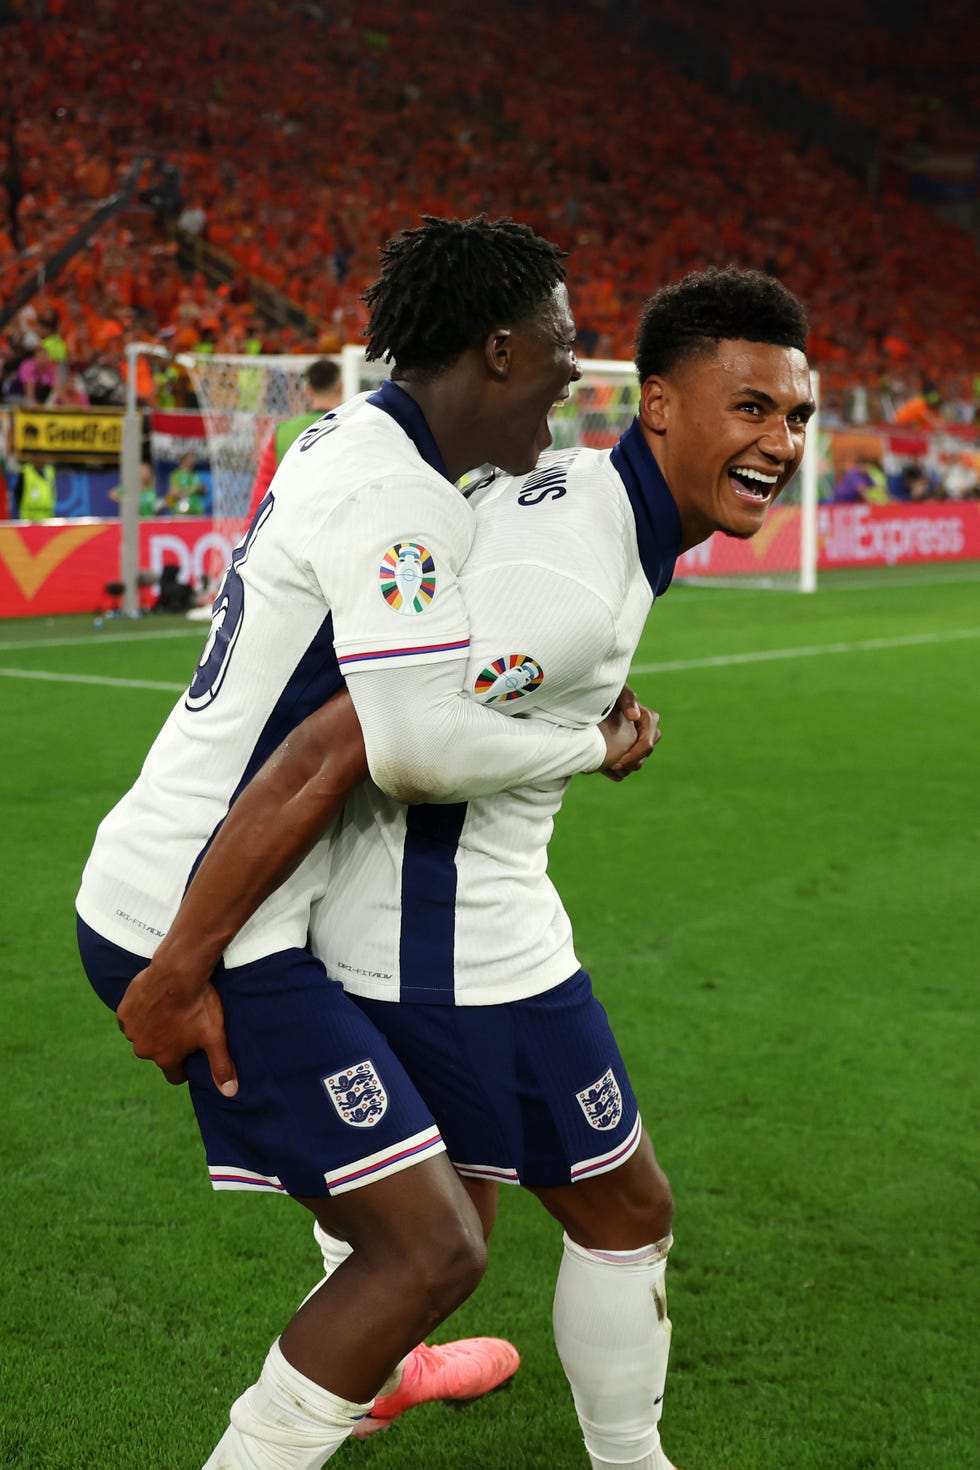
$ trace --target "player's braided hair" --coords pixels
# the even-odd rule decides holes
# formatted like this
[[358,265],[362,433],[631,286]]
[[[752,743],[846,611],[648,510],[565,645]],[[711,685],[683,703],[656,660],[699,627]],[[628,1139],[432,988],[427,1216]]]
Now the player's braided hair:
[[494,328],[516,325],[534,313],[566,275],[561,262],[566,253],[534,233],[529,227],[507,218],[491,220],[482,215],[466,220],[422,216],[422,225],[402,232],[381,249],[381,275],[362,295],[369,309],[367,359],[394,362],[399,373],[434,374],[451,365],[466,349],[479,345]]
[[653,374],[664,375],[685,358],[699,352],[708,352],[721,340],[740,340],[805,350],[808,327],[807,315],[798,299],[777,279],[760,271],[732,267],[713,267],[689,274],[678,283],[661,288],[647,302],[635,333],[635,360],[640,382]]

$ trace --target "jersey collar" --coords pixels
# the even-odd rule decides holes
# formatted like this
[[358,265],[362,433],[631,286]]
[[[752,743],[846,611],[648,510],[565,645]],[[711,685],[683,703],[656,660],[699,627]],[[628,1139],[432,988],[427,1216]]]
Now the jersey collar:
[[378,390],[370,395],[367,401],[385,412],[396,421],[413,442],[424,461],[445,478],[449,478],[442,456],[422,411],[414,399],[390,379],[384,381]]
[[681,545],[682,529],[679,511],[665,479],[646,442],[637,420],[627,429],[611,452],[611,462],[622,480],[634,514],[640,560],[645,574],[655,596],[661,595],[669,586]]

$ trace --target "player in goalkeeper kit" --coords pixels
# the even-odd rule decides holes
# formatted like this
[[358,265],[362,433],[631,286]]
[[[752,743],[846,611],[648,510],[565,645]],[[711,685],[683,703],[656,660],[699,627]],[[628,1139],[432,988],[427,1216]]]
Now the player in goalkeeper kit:
[[[638,763],[653,745],[650,727],[615,714],[601,730],[513,720],[462,695],[470,630],[458,574],[472,543],[476,516],[453,482],[483,462],[527,472],[550,442],[548,411],[579,374],[560,250],[513,221],[427,221],[385,247],[379,280],[369,291],[369,356],[395,358],[397,378],[314,423],[293,445],[237,550],[216,598],[211,630],[191,683],[155,741],[136,784],[102,823],[78,895],[80,949],[92,986],[114,1010],[169,928],[190,877],[242,790],[284,738],[346,684],[348,726],[337,746],[335,806],[370,767],[392,798],[468,799],[523,782],[553,781],[619,761]],[[270,1352],[257,1383],[239,1399],[208,1467],[320,1467],[375,1406],[389,1419],[414,1401],[477,1396],[510,1377],[519,1362],[512,1345],[490,1338],[431,1350],[417,1346],[477,1285],[486,1264],[483,1224],[448,1159],[439,1127],[380,1032],[306,948],[311,903],[323,880],[315,859],[270,900],[223,953],[220,1004],[213,989],[194,1002],[182,1057],[225,1020],[241,1071],[241,1085],[216,1086],[203,1051],[187,1057],[186,1071],[214,1188],[291,1194],[313,1213],[323,1240],[349,1239],[357,1248],[299,1308]],[[181,1003],[188,993],[179,986],[164,1005]]]
[[[566,783],[528,781],[518,790],[456,801],[447,781],[439,805],[405,807],[384,793],[388,773],[370,764],[375,781],[358,786],[311,864],[321,881],[310,924],[313,949],[386,1037],[431,1109],[453,1161],[488,1221],[498,1180],[520,1183],[535,1193],[565,1230],[555,1301],[555,1334],[593,1467],[670,1470],[658,1434],[671,1333],[663,1281],[674,1213],[670,1191],[642,1124],[622,1058],[575,954],[569,922],[546,873],[546,844]],[[668,589],[677,555],[714,532],[751,538],[800,464],[812,402],[805,352],[806,320],[799,303],[777,281],[755,272],[713,270],[694,274],[650,299],[636,334],[636,360],[641,389],[639,416],[612,451],[572,450],[548,455],[523,479],[494,476],[474,492],[478,530],[461,578],[472,621],[464,682],[477,704],[581,728],[598,719],[615,699],[653,600]],[[246,1083],[252,1062],[229,1028],[233,1065],[222,1037],[196,1019],[199,1007],[215,1003],[211,971],[256,901],[296,864],[336,810],[335,794],[350,774],[346,709],[339,698],[305,722],[241,797],[198,874],[164,943],[120,1011],[137,1052],[172,1070],[191,1044],[208,1046],[216,1079]],[[394,560],[380,582],[383,599],[400,597]],[[183,1005],[169,1010],[166,995],[182,987]],[[345,1248],[328,1242],[331,1261],[343,1260]]]

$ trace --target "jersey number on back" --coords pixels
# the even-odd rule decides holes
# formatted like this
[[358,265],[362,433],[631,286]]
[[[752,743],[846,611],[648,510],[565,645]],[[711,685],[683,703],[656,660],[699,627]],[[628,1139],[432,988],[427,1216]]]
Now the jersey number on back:
[[211,626],[192,681],[185,699],[185,708],[194,711],[209,705],[219,693],[242,625],[245,589],[239,570],[246,560],[254,537],[271,512],[275,498],[270,491],[260,503],[245,538],[235,550],[213,603]]

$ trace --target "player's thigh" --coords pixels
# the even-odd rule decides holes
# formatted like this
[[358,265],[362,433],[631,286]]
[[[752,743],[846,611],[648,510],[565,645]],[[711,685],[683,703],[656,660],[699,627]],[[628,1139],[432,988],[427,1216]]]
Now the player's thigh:
[[349,1242],[364,1262],[377,1258],[397,1258],[409,1269],[411,1263],[431,1257],[447,1266],[452,1262],[484,1264],[485,1260],[483,1221],[445,1151],[379,1181],[337,1196],[303,1197],[298,1201],[311,1211],[324,1229]]
[[574,1183],[548,1187],[527,1186],[576,1243],[588,1249],[618,1251],[634,1250],[664,1239],[670,1232],[673,1219],[673,1200],[668,1180],[656,1159],[652,1143],[644,1130],[638,1148],[624,1163],[606,1173]]

